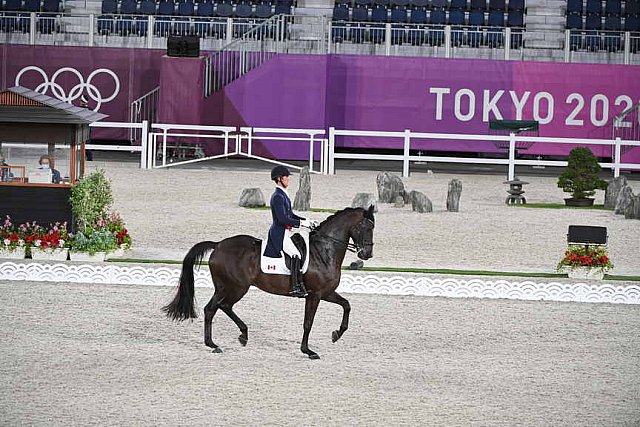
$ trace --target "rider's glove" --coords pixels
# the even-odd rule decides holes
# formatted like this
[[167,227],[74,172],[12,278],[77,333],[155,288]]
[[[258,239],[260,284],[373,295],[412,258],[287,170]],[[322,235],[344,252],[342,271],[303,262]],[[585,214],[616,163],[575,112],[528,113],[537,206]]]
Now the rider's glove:
[[318,222],[314,220],[301,219],[303,220],[300,220],[300,226],[303,227],[307,228],[311,230],[318,226]]

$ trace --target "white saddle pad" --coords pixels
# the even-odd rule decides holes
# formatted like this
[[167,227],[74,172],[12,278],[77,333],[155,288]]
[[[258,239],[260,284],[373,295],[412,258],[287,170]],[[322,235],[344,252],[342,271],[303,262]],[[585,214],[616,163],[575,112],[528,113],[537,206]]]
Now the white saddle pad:
[[[290,269],[286,267],[284,254],[279,258],[273,258],[265,256],[264,253],[266,249],[267,240],[266,238],[262,240],[261,253],[261,271],[266,274],[290,275]],[[304,265],[302,267],[302,272],[306,273],[309,262],[309,231],[305,228],[300,228],[293,230],[286,230],[285,233],[299,234],[304,240],[306,248],[306,253]]]

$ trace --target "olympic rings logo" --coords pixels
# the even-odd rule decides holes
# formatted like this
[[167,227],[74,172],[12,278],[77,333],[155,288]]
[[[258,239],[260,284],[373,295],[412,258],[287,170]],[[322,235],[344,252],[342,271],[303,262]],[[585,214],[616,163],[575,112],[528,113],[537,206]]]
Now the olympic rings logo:
[[[116,98],[120,90],[120,83],[116,74],[111,70],[104,68],[97,69],[90,73],[86,81],[80,72],[74,68],[70,67],[64,67],[57,70],[50,80],[44,70],[36,66],[27,66],[20,70],[16,76],[14,85],[19,86],[21,77],[27,72],[34,71],[40,74],[43,80],[34,90],[42,94],[46,94],[48,90],[51,90],[52,95],[61,101],[69,103],[80,98],[84,93],[90,99],[96,102],[96,106],[93,111],[98,111],[103,103],[109,102]],[[100,74],[106,74],[112,77],[115,84],[113,92],[111,95],[105,98],[99,90],[93,83],[93,79]],[[64,90],[62,86],[56,82],[60,75],[66,72],[74,74],[78,78],[78,83],[70,89],[68,93]]]

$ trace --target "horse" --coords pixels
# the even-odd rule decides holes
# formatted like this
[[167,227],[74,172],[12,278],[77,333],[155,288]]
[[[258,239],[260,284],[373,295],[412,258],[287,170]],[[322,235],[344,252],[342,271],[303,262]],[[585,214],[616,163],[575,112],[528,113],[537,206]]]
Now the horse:
[[[290,276],[263,273],[260,268],[261,250],[261,240],[247,235],[237,235],[218,242],[204,241],[196,244],[189,250],[184,259],[178,287],[174,299],[162,309],[169,318],[180,321],[198,317],[194,307],[194,263],[200,263],[208,252],[212,251],[208,263],[215,290],[214,294],[204,309],[204,342],[215,354],[223,351],[212,341],[212,321],[218,309],[222,310],[240,329],[239,342],[244,347],[248,341],[248,328],[233,310],[233,306],[242,299],[252,285],[271,294],[289,297],[290,285]],[[309,233],[309,262],[307,271],[304,275],[304,281],[308,294],[306,298],[301,351],[311,359],[319,359],[319,354],[309,349],[308,340],[318,305],[321,300],[340,305],[343,309],[343,316],[339,329],[332,332],[332,341],[337,342],[348,328],[350,309],[350,303],[336,292],[341,276],[341,266],[347,250],[355,251],[360,259],[368,261],[373,255],[374,206],[367,208],[347,208],[332,215]]]

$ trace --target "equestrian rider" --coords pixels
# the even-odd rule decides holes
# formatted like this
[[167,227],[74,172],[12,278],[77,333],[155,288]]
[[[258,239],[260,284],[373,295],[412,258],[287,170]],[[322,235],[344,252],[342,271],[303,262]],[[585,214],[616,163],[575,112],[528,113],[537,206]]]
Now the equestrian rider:
[[286,190],[289,185],[290,170],[284,166],[275,166],[271,172],[271,179],[276,183],[276,188],[270,199],[270,203],[273,222],[269,230],[267,243],[264,255],[273,258],[281,258],[281,251],[291,257],[291,263],[290,267],[291,275],[291,290],[290,295],[297,297],[306,297],[308,293],[304,287],[302,274],[301,255],[299,251],[291,239],[291,228],[300,226],[312,229],[317,223],[298,216],[293,213],[291,206],[291,202]]

